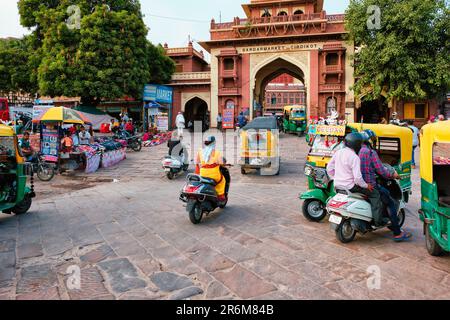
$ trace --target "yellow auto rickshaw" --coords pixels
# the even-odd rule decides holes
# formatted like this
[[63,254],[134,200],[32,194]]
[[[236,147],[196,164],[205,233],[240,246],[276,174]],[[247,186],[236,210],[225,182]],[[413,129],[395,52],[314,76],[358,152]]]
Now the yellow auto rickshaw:
[[258,117],[246,125],[241,131],[240,136],[241,144],[240,159],[239,163],[241,167],[241,173],[245,175],[249,169],[256,169],[262,175],[278,175],[280,172],[279,138],[277,121],[276,117]]
[[350,124],[349,126],[356,129],[359,133],[365,130],[372,130],[377,136],[377,141],[376,150],[382,162],[391,166],[395,169],[400,176],[400,185],[402,190],[405,203],[409,202],[409,198],[411,194],[412,186],[411,178],[413,143],[413,132],[410,128],[389,124],[390,125],[378,124],[362,124]]
[[35,196],[33,185],[27,187],[27,172],[32,170],[27,170],[25,160],[22,156],[18,144],[18,139],[12,127],[0,124],[0,212],[9,214],[13,213],[18,214],[24,214],[31,208],[32,200]]
[[445,252],[450,252],[450,241],[449,237],[450,227],[450,127],[450,121],[443,121],[437,123],[426,125],[421,129],[420,146],[421,201],[421,209],[419,212],[420,219],[424,224],[424,231],[426,238],[426,246],[429,253],[434,256],[439,256]]

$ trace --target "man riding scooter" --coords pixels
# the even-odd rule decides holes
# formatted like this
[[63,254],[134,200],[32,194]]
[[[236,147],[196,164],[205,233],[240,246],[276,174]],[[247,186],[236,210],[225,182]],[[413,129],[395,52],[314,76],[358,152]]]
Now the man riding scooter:
[[[397,172],[392,173],[385,167],[380,159],[378,153],[371,147],[376,144],[377,138],[376,134],[371,130],[365,130],[362,134],[364,140],[359,155],[361,162],[361,172],[365,182],[374,186],[381,196],[381,201],[388,207],[390,219],[392,224],[389,228],[394,234],[394,241],[400,242],[411,238],[411,234],[407,232],[402,231],[399,225],[399,221],[397,213],[398,209],[394,200],[391,196],[389,190],[377,183],[376,177],[378,175],[386,180],[397,179],[401,179]],[[383,224],[387,224],[390,221],[382,221]]]
[[215,187],[218,197],[218,201],[222,203],[226,202],[226,195],[227,191],[226,188],[227,182],[230,177],[224,176],[221,169],[221,166],[225,165],[225,161],[220,151],[216,150],[216,138],[213,136],[209,136],[204,142],[204,148],[199,150],[196,157],[196,169],[195,173],[200,175],[201,177],[213,179],[217,184]]
[[380,193],[376,190],[374,185],[366,183],[363,178],[361,171],[361,162],[358,154],[361,149],[363,141],[363,136],[359,133],[350,133],[345,138],[345,148],[338,150],[333,157],[327,167],[327,174],[334,180],[335,188],[340,189],[348,190],[353,193],[361,193],[368,197],[375,220],[381,222],[381,214],[382,208],[381,204]]

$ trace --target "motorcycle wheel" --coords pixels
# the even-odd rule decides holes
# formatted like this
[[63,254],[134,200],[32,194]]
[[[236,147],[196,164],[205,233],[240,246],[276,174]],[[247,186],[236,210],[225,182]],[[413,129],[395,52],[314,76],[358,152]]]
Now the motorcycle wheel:
[[353,241],[356,235],[356,231],[353,228],[351,224],[350,219],[346,219],[340,224],[336,230],[336,234],[337,238],[340,242],[345,244]]
[[320,222],[326,217],[327,213],[322,202],[316,199],[307,199],[309,200],[305,200],[302,207],[302,211],[305,218],[310,221],[315,222]]
[[191,222],[195,225],[200,223],[202,219],[203,215],[203,211],[200,203],[196,203],[192,208],[189,213],[189,217]]
[[47,182],[52,180],[55,174],[55,171],[53,167],[48,164],[39,164],[38,167],[37,174],[38,178],[42,181]]
[[403,227],[404,224],[406,219],[406,213],[404,209],[401,209],[398,214],[399,228]]
[[173,180],[175,176],[173,172],[171,171],[169,172],[167,172],[167,177],[169,180]]
[[15,214],[18,215],[25,214],[30,208],[32,204],[32,199],[29,195],[25,195],[25,197],[22,202],[21,202],[14,207],[11,211]]
[[429,254],[436,257],[443,255],[444,251],[431,235],[429,230],[430,226],[425,226],[425,227],[426,247]]
[[138,142],[134,143],[132,146],[132,150],[136,152],[140,152],[142,149],[142,144]]

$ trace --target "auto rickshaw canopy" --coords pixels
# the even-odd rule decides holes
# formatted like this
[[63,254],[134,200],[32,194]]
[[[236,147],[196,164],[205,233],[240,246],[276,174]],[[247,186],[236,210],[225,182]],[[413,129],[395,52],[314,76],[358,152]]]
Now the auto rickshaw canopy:
[[433,148],[436,143],[450,143],[450,121],[443,121],[435,123],[426,125],[421,129],[420,145],[421,149],[420,168],[421,174],[421,178],[431,184],[433,183]]
[[0,136],[5,137],[11,137],[15,135],[14,130],[12,127],[4,125],[5,124],[0,124]]
[[374,131],[378,138],[385,138],[400,139],[400,148],[401,156],[400,163],[405,164],[412,161],[413,139],[413,131],[409,128],[390,124],[386,125],[382,124],[368,124],[354,123],[347,126],[354,128],[360,132],[366,130],[370,130]]
[[17,136],[14,131],[12,127],[1,124],[0,125],[0,143],[2,139],[8,139],[7,145],[10,144],[14,149],[14,151],[17,163],[20,164],[24,163],[25,161],[20,152],[18,148],[17,140]]
[[304,112],[305,112],[305,113],[304,117],[306,117],[306,106],[302,105],[295,105],[293,106],[285,106],[284,109],[284,113],[289,113],[289,114],[294,110],[300,110]]

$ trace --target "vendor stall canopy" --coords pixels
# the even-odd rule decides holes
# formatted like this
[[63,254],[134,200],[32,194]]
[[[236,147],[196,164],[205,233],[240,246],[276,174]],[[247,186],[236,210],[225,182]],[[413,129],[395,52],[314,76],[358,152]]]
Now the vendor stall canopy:
[[91,120],[84,115],[72,109],[67,108],[63,107],[55,107],[51,108],[40,117],[36,122],[53,122],[71,124],[90,124]]

